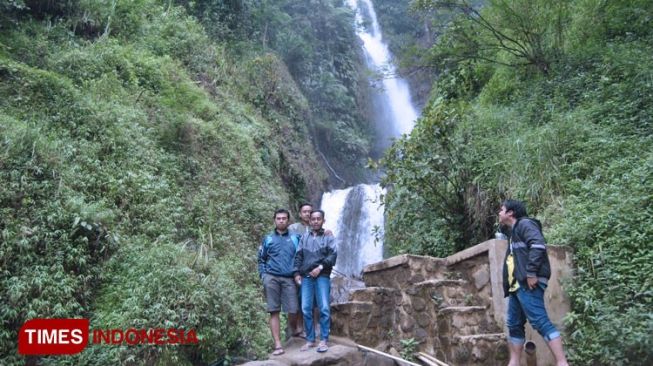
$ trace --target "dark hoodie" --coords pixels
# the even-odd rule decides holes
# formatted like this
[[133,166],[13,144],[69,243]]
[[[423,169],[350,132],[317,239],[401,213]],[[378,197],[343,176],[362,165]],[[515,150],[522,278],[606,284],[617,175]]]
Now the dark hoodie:
[[[515,264],[515,278],[519,283],[521,288],[528,288],[526,281],[528,277],[537,277],[540,282],[547,283],[551,275],[550,263],[546,249],[546,243],[541,231],[541,224],[538,220],[524,217],[518,220],[513,227],[506,253],[506,259],[512,248]],[[504,295],[509,297],[508,269],[504,258],[503,277]]]

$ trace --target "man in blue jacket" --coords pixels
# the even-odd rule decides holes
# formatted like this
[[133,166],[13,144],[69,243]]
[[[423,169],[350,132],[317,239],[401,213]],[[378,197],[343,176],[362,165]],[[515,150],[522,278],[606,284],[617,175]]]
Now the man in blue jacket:
[[337,253],[334,235],[325,233],[323,226],[325,219],[324,210],[313,210],[310,215],[311,233],[302,236],[300,244],[294,263],[295,280],[301,287],[302,299],[301,299],[307,343],[300,349],[304,351],[315,346],[315,330],[313,326],[313,303],[315,298],[320,314],[319,322],[321,337],[321,341],[317,348],[317,352],[325,352],[329,349],[327,344],[330,330],[330,274],[336,262]]
[[506,321],[509,333],[508,342],[510,353],[510,360],[508,366],[519,366],[525,339],[524,326],[527,320],[543,336],[556,359],[556,366],[568,366],[564,353],[561,336],[549,319],[544,305],[544,293],[551,275],[551,271],[544,238],[542,234],[540,221],[527,217],[526,208],[522,202],[514,200],[507,200],[502,203],[499,213],[500,224],[505,225],[511,229],[503,272],[504,292],[505,296],[509,297]]
[[274,214],[275,230],[264,237],[258,252],[258,271],[263,282],[268,311],[270,315],[269,325],[274,342],[273,356],[284,354],[280,337],[280,312],[282,308],[288,313],[288,318],[290,329],[296,329],[296,322],[298,310],[298,299],[296,286],[293,280],[293,268],[295,255],[299,244],[299,235],[293,234],[288,231],[290,213],[285,209],[277,209]]

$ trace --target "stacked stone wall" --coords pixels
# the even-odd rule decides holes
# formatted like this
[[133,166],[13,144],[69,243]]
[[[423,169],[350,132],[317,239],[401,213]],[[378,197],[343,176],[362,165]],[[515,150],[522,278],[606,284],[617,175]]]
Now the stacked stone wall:
[[[348,301],[332,306],[332,334],[350,338],[359,344],[375,348],[381,351],[398,354],[406,342],[417,342],[417,350],[428,353],[452,365],[506,365],[508,356],[504,326],[505,301],[502,289],[501,269],[506,246],[506,241],[490,240],[446,258],[437,258],[407,255],[398,256],[367,266],[364,271],[363,278],[366,287],[356,289],[349,294]],[[564,248],[551,249],[550,257],[554,271],[552,281],[556,282],[546,300],[555,300],[555,308],[568,309],[568,301],[558,282],[560,278],[569,277],[571,264]],[[547,350],[538,345],[540,365],[550,365],[550,356]]]

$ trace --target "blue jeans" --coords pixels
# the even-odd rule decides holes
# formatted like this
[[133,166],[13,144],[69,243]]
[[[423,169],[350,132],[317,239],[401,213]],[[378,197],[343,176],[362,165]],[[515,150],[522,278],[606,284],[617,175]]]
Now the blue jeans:
[[302,279],[301,288],[302,299],[301,304],[304,320],[304,325],[308,342],[314,342],[316,337],[313,322],[313,313],[314,301],[317,301],[317,306],[320,313],[319,324],[320,326],[321,340],[327,341],[329,336],[330,326],[330,278],[327,276],[319,276],[315,278],[308,276]]
[[525,333],[524,326],[527,320],[528,320],[533,328],[548,342],[561,336],[549,319],[545,308],[544,299],[544,291],[548,285],[540,282],[536,288],[530,291],[527,286],[520,284],[519,289],[515,292],[510,293],[508,302],[507,319],[507,325],[509,332],[509,340],[511,344],[521,345],[525,343]]

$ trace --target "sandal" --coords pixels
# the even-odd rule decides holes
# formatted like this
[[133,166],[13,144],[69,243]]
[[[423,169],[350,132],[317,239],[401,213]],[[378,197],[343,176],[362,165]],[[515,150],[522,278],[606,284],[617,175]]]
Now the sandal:
[[278,356],[284,354],[285,352],[282,347],[276,347],[272,353],[273,356]]
[[328,351],[329,347],[328,348],[327,342],[323,341],[321,341],[317,348],[317,352],[323,353]]
[[307,343],[303,345],[300,349],[300,351],[307,351],[308,349],[316,346],[314,342],[307,342]]

